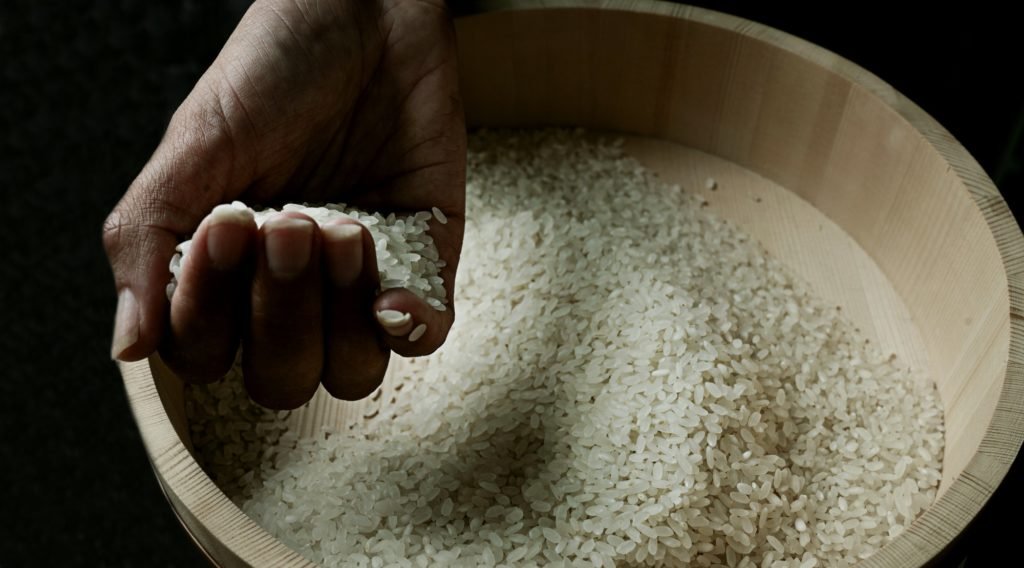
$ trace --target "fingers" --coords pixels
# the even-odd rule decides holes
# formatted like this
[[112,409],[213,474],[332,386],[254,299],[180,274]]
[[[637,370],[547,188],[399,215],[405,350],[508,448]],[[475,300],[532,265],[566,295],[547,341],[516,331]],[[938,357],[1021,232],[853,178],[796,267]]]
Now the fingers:
[[323,334],[322,287],[320,258],[321,238],[315,223],[307,216],[297,213],[282,213],[266,221],[260,230],[256,269],[251,288],[251,315],[243,347],[243,367],[246,387],[251,398],[265,407],[284,410],[296,408],[310,399],[319,385],[323,366]]
[[379,285],[375,253],[372,239],[366,229],[352,220],[343,220],[323,226],[322,231],[324,255],[326,300],[325,343],[327,348],[322,382],[326,390],[335,397],[346,400],[357,400],[369,395],[381,384],[388,364],[390,352],[388,346],[378,331],[371,307],[376,289]]
[[454,314],[450,304],[445,311],[439,311],[430,306],[410,291],[403,289],[392,289],[383,292],[374,302],[373,307],[375,318],[389,348],[399,354],[407,357],[429,355],[443,344],[454,320]]
[[[454,313],[450,306],[444,311],[438,311],[407,290],[401,289],[388,290],[375,299],[374,294],[379,284],[375,249],[370,234],[353,220],[341,220],[323,227],[323,241],[326,299],[324,388],[334,396],[346,400],[356,400],[367,396],[380,386],[386,370],[391,349],[402,356],[417,356],[430,354],[443,344],[454,319]],[[454,282],[454,261],[441,271],[447,283]]]
[[[385,290],[374,302],[374,313],[380,330],[384,332],[388,346],[398,354],[408,357],[430,355],[444,343],[455,319],[455,307],[454,294],[456,273],[461,251],[464,229],[464,215],[460,199],[455,199],[459,206],[451,208],[443,208],[444,222],[432,221],[430,231],[443,264],[440,270],[446,292],[447,304],[444,311],[436,310],[410,291],[403,289]],[[452,184],[442,185],[438,179],[438,186],[454,192]]]
[[171,304],[170,325],[160,348],[162,359],[182,378],[191,382],[210,382],[223,376],[230,368],[235,358],[242,329],[248,314],[248,295],[252,274],[253,257],[258,236],[252,213],[247,209],[241,210],[228,205],[219,205],[203,222],[194,236]]

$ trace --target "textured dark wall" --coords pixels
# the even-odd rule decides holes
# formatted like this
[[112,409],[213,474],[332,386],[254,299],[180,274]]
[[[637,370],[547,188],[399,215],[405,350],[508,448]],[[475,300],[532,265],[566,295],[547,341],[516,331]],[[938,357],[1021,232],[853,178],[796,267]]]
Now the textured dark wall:
[[[215,55],[245,7],[245,0],[6,2],[0,5],[0,330],[0,566],[188,566],[202,563],[166,506],[147,463],[117,373],[106,354],[115,298],[99,240],[101,221],[153,150],[171,113]],[[1020,51],[1007,14],[989,14],[963,7],[954,12],[903,14],[855,3],[844,9],[825,2],[810,9],[768,2],[710,1],[699,4],[759,20],[823,45],[867,67],[911,97],[950,129],[994,177],[1011,202],[1016,202],[1021,186],[1021,151],[1012,141],[1020,136],[1024,95],[1010,83]],[[1000,551],[996,537],[1005,525],[989,521],[963,547],[976,558],[983,550]],[[1001,491],[996,505],[1007,511],[1020,505],[1019,483]]]
[[157,2],[129,0],[114,2],[36,2],[0,6],[0,189],[3,193],[0,222],[5,258],[0,263],[0,345],[3,378],[0,385],[0,566],[198,566],[203,562],[173,518],[153,477],[129,411],[120,378],[107,353],[115,298],[100,241],[101,222],[155,147],[174,108],[216,54],[245,6],[203,1]]

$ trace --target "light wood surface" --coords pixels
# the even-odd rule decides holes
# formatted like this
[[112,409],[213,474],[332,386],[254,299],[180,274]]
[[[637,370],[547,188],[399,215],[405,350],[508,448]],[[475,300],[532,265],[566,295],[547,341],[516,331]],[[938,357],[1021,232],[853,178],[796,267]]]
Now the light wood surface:
[[[837,304],[872,340],[936,382],[946,411],[947,441],[940,497],[911,528],[861,565],[897,568],[924,565],[964,529],[1003,478],[1024,437],[1024,331],[1021,326],[1024,238],[998,193],[978,165],[939,124],[883,82],[844,59],[786,34],[743,20],[698,9],[643,1],[609,0],[597,2],[578,1],[484,2],[488,12],[457,21],[465,105],[471,125],[488,127],[579,126],[629,135],[626,150],[663,177],[707,197],[713,210],[739,224],[828,301]],[[215,487],[189,454],[180,383],[156,360],[122,366],[129,398],[158,478],[180,518],[208,554],[223,566],[303,566],[308,564],[253,523]],[[361,404],[341,404],[320,393],[309,408],[293,417],[295,428],[310,434],[324,424],[356,426],[391,396],[387,391]],[[703,182],[710,176],[718,182],[718,190],[709,193]]]

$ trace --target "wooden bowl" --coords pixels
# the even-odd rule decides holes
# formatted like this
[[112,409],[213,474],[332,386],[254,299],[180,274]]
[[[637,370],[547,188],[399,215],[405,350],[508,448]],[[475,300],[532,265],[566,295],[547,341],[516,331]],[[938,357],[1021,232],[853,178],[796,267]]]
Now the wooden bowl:
[[[879,79],[838,56],[789,35],[741,19],[694,8],[640,1],[608,0],[599,4],[579,0],[562,2],[494,2],[492,9],[457,21],[464,98],[469,122],[476,127],[572,125],[627,135],[627,150],[666,178],[707,196],[714,210],[745,228],[827,300],[836,303],[868,336],[909,363],[926,370],[939,389],[946,415],[946,449],[939,498],[911,527],[861,565],[883,567],[920,566],[939,554],[969,523],[1002,480],[1024,437],[1024,377],[1022,373],[1024,240],[997,189],[970,155],[932,118]],[[220,566],[305,566],[310,564],[264,531],[232,504],[199,467],[190,452],[181,384],[155,359],[121,366],[129,398],[158,479],[175,511],[202,549]],[[295,414],[296,429],[311,431],[319,424],[357,422],[364,408],[342,405],[320,394],[308,408]],[[706,189],[707,178],[717,180],[716,192]]]

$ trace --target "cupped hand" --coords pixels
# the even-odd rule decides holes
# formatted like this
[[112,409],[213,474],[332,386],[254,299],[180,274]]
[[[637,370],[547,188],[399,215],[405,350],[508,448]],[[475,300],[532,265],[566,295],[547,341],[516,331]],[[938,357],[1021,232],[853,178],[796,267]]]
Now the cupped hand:
[[[295,408],[308,400],[320,384],[338,398],[357,399],[369,394],[381,383],[391,350],[406,357],[428,354],[441,346],[453,322],[452,292],[463,231],[466,129],[459,96],[454,31],[443,0],[257,0],[174,116],[158,148],[105,222],[103,238],[119,293],[112,356],[123,361],[139,360],[156,351],[186,381],[214,381],[229,369],[241,343],[247,391],[254,400],[273,409]],[[274,205],[290,202],[342,202],[368,210],[404,213],[440,208],[449,222],[431,222],[431,233],[446,265],[441,272],[450,303],[446,311],[436,311],[406,289],[389,290],[379,295],[374,247],[366,229],[349,220],[321,228],[300,213],[282,213],[257,228],[251,217],[222,204],[235,200]],[[177,243],[193,235],[193,243],[172,300],[167,300],[168,264]],[[423,335],[410,341],[410,331],[426,323]]]

